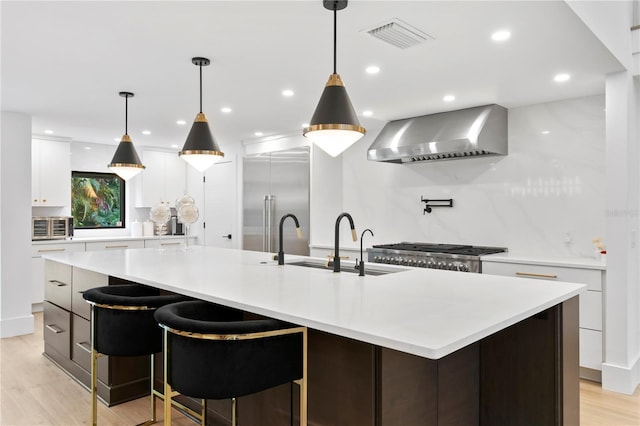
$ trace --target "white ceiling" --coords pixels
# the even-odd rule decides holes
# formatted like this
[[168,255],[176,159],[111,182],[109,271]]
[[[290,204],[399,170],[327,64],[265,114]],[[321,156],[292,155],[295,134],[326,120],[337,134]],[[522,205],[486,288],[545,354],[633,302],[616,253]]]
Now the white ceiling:
[[[1,1],[2,109],[32,114],[34,134],[43,134],[45,129],[52,129],[55,135],[79,141],[112,144],[124,133],[124,99],[118,96],[118,91],[133,91],[136,96],[129,101],[129,132],[136,146],[182,146],[198,107],[198,68],[190,63],[193,56],[210,57],[213,65],[203,68],[204,108],[215,136],[224,151],[226,146],[254,139],[254,132],[261,131],[266,135],[298,132],[302,124],[309,121],[332,68],[332,13],[323,8],[321,0],[299,1],[144,1],[140,2],[96,1]],[[365,110],[373,110],[373,117],[360,117],[364,127],[379,128],[383,121],[492,103],[511,107],[604,93],[605,74],[624,69],[581,22],[564,1],[351,1],[346,9],[338,13],[338,68],[358,115]],[[405,51],[386,44],[361,31],[396,17],[435,38]],[[490,35],[498,29],[510,29],[512,38],[500,44],[491,41]],[[553,76],[561,71],[573,75],[565,84],[554,83]],[[364,70],[373,63],[382,69],[378,75],[367,75]],[[287,99],[280,94],[285,89],[295,90],[295,96]],[[446,104],[442,99],[445,94],[454,94],[457,100]],[[224,105],[234,109],[230,114],[219,112]],[[175,124],[178,118],[188,121],[186,127]],[[152,135],[142,135],[141,130],[150,130]]]

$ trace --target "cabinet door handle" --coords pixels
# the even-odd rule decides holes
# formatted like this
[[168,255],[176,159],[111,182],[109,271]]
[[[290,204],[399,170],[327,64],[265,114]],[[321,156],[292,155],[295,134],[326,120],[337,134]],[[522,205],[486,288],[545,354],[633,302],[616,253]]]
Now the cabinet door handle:
[[167,242],[169,243],[160,243],[161,246],[172,246],[179,245],[182,243],[178,242],[169,242],[171,243]]
[[89,343],[87,342],[77,342],[76,345],[77,346],[81,349],[88,353],[91,353],[91,348]]
[[64,248],[58,248],[54,249],[38,249],[39,254],[40,253],[49,252],[61,252],[67,250]]
[[44,326],[46,327],[46,328],[56,334],[60,334],[61,333],[65,331],[61,329],[60,328],[53,324],[48,324]]
[[128,248],[128,245],[106,245],[105,247],[106,249],[119,248]]
[[48,282],[55,285],[59,287],[66,286],[67,284],[57,280],[49,280]]
[[520,272],[516,272],[515,275],[520,276],[529,277],[540,278],[553,279],[557,279],[557,275],[555,274],[544,274],[540,273]]

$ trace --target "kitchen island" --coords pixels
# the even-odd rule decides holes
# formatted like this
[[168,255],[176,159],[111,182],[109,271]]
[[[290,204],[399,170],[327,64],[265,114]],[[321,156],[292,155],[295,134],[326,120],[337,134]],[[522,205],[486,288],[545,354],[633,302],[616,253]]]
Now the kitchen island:
[[[278,266],[269,253],[194,246],[187,249],[142,249],[105,252],[66,253],[45,255],[48,261],[122,280],[135,282],[309,327],[309,424],[407,425],[423,424],[578,424],[578,312],[577,295],[586,287],[580,284],[551,282],[445,271],[385,266],[384,274],[361,277],[345,270],[354,266],[345,261],[341,274],[326,269],[292,265],[308,258],[286,255],[286,265]],[[246,417],[251,419],[251,411],[281,411],[282,388],[278,395],[241,401],[239,408],[248,407]],[[270,418],[269,414],[261,413],[255,418]],[[366,265],[379,271],[382,266]]]

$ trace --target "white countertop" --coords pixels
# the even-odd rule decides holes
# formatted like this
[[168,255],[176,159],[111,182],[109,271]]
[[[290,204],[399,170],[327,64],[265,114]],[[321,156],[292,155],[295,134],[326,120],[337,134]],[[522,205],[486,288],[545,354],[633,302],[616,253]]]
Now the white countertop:
[[576,268],[591,269],[606,270],[606,257],[598,260],[594,258],[561,258],[539,257],[519,255],[515,255],[508,253],[499,253],[495,254],[481,256],[481,262],[521,263],[533,265],[554,266]]
[[[315,329],[432,359],[440,358],[574,296],[587,289],[583,284],[567,283],[417,268],[406,268],[366,264],[371,269],[399,269],[403,271],[386,275],[360,277],[356,274],[289,265],[278,266],[269,253],[194,246],[185,249],[137,249],[108,251],[46,254],[44,258],[86,269],[306,326]],[[286,255],[285,262],[311,258]],[[353,262],[344,261],[342,269],[353,268]]]

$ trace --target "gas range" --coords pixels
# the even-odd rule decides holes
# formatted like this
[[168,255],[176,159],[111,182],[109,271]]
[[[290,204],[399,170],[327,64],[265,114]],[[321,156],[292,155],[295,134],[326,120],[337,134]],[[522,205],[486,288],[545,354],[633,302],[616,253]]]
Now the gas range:
[[384,263],[428,268],[480,273],[481,268],[480,256],[490,254],[506,252],[507,248],[463,245],[422,243],[402,242],[403,243],[375,245],[368,250],[368,261],[375,263]]

